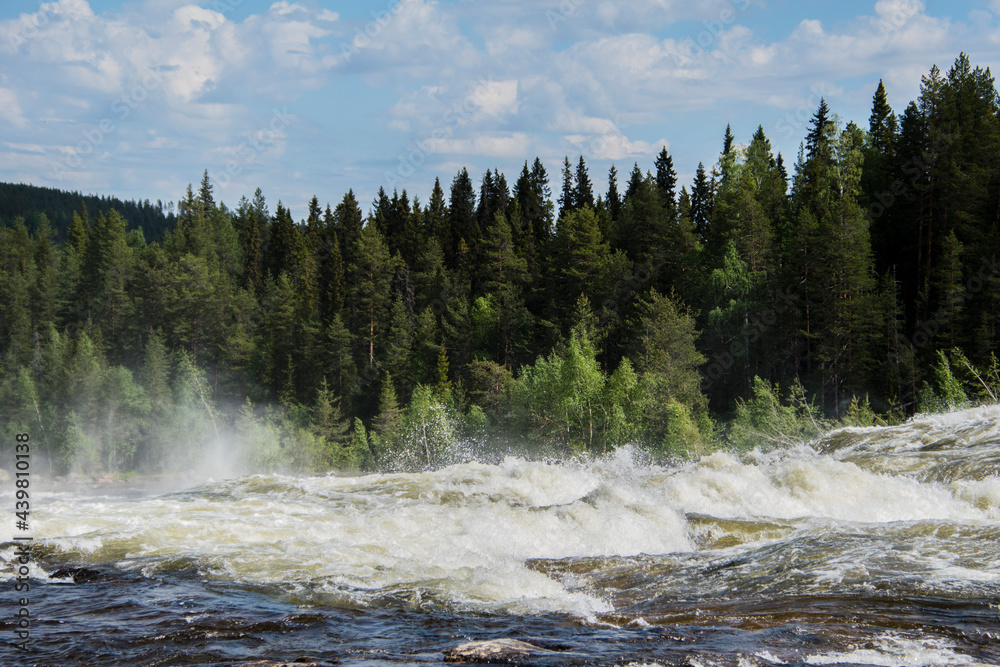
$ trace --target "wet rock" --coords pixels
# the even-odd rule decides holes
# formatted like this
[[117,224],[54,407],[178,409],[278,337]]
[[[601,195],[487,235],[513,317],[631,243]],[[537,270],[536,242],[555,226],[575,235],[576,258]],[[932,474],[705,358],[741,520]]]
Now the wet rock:
[[542,654],[552,654],[557,652],[542,648],[529,643],[509,638],[471,642],[457,646],[444,652],[444,659],[448,662],[493,663],[520,664],[526,663],[534,656]]
[[72,579],[74,583],[82,583],[94,580],[101,576],[101,572],[92,569],[81,567],[67,567],[59,569],[50,575],[50,579]]
[[311,658],[304,658],[300,657],[292,661],[279,661],[265,660],[240,663],[236,667],[320,667],[320,663],[316,662]]

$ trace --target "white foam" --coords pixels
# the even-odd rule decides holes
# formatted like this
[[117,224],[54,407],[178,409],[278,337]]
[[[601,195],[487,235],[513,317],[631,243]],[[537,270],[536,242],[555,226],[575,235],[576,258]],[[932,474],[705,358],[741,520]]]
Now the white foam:
[[916,640],[893,635],[888,635],[876,641],[874,648],[860,648],[845,652],[814,655],[807,657],[804,663],[814,665],[855,664],[875,665],[887,667],[927,667],[950,666],[969,666],[978,664],[968,656],[957,652],[943,640],[937,639]]
[[[601,592],[586,590],[585,579],[556,580],[532,568],[530,560],[668,554],[695,550],[686,514],[719,519],[782,521],[779,531],[711,523],[712,541],[734,535],[739,552],[762,540],[823,536],[863,526],[867,540],[825,545],[831,552],[793,585],[825,588],[862,583],[881,573],[919,572],[923,581],[956,585],[997,581],[996,556],[957,552],[945,533],[954,526],[981,526],[995,520],[1000,507],[1000,481],[996,477],[940,484],[873,470],[805,447],[742,458],[721,451],[672,470],[637,464],[635,452],[627,449],[593,462],[544,463],[509,457],[497,465],[466,463],[431,472],[328,477],[254,476],[212,483],[192,492],[133,499],[53,494],[32,507],[35,537],[86,560],[113,560],[151,573],[166,563],[191,562],[207,575],[230,581],[277,585],[303,596],[346,596],[361,605],[380,595],[402,595],[480,610],[507,610],[522,613],[562,611],[590,618],[612,608]],[[894,439],[905,446],[907,430],[861,429],[859,435]],[[880,539],[906,541],[906,548],[883,558]],[[922,525],[935,522],[948,528],[939,535],[934,525],[921,534]],[[907,537],[910,524],[917,526],[918,537]],[[891,532],[899,522],[907,522],[899,535]],[[971,416],[980,425],[988,412]]]
[[698,464],[670,479],[669,494],[673,502],[684,511],[719,517],[740,518],[765,517],[787,519],[818,517],[848,521],[874,523],[941,519],[952,520],[986,519],[988,515],[968,502],[957,498],[945,487],[909,478],[875,473],[861,468],[855,464],[822,456],[796,457],[755,463],[745,462],[728,453],[720,452],[703,458]]
[[257,583],[311,582],[311,590],[342,595],[345,589],[377,591],[419,590],[463,607],[515,610],[519,612],[566,611],[587,617],[612,609],[602,598],[575,591],[527,566],[527,560],[660,553],[692,549],[683,517],[654,492],[643,491],[634,481],[617,479],[609,471],[579,464],[551,464],[509,459],[499,465],[465,464],[427,473],[315,478],[255,477],[211,487],[208,494],[175,495],[128,501],[55,501],[38,510],[38,530],[63,550],[150,566],[145,558],[191,557],[210,576]]

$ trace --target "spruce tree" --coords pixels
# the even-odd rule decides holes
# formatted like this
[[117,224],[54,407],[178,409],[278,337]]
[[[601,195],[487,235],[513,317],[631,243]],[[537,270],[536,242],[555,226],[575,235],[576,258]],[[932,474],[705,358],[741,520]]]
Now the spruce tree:
[[576,186],[574,174],[568,156],[565,156],[562,172],[562,188],[558,203],[560,207],[559,214],[559,219],[576,208]]
[[474,257],[476,257],[480,239],[476,217],[476,199],[472,182],[467,170],[463,168],[456,176],[452,183],[450,196],[449,213],[448,219],[454,245],[449,250],[448,255],[453,256],[459,245],[462,241]]
[[613,165],[609,168],[608,185],[608,191],[605,200],[612,224],[613,225],[617,222],[620,217],[621,207],[621,198],[618,190],[617,177],[617,168]]
[[577,209],[585,207],[594,208],[595,204],[592,184],[588,172],[584,158],[581,154],[576,168],[575,179],[575,186],[573,194],[573,207]]
[[663,147],[655,160],[657,193],[658,191],[668,222],[674,221],[677,216],[676,188],[677,180],[677,175],[673,165],[673,158],[669,154],[666,147]]

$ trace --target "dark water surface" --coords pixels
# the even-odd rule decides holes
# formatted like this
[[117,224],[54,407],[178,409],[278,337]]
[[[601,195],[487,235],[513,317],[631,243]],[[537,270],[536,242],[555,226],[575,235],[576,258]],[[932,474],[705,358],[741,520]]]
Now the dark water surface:
[[[794,451],[738,457],[721,452],[676,468],[633,463],[629,451],[591,463],[549,463],[510,458],[498,464],[464,463],[436,471],[349,477],[254,476],[201,484],[181,491],[141,494],[48,491],[34,496],[30,653],[16,650],[13,517],[0,534],[0,665],[192,665],[309,658],[322,664],[369,665],[442,663],[444,651],[468,640],[514,637],[554,651],[531,661],[540,665],[952,665],[1000,664],[1000,409],[986,408],[918,420],[897,428],[842,430]],[[12,513],[13,495],[7,487],[0,500]]]

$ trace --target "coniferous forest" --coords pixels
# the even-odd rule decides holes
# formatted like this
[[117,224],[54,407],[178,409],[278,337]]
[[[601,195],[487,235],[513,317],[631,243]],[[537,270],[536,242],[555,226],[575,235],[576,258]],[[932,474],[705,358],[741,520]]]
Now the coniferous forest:
[[726,130],[689,183],[680,183],[666,148],[651,163],[611,167],[607,192],[595,192],[585,159],[566,159],[558,175],[528,156],[517,176],[488,170],[476,184],[465,169],[425,193],[381,190],[369,207],[350,191],[328,204],[314,196],[303,220],[259,190],[230,208],[215,199],[209,177],[188,191],[165,226],[147,210],[95,209],[85,201],[60,225],[52,225],[41,197],[33,214],[8,221],[0,230],[0,415],[6,434],[30,431],[37,456],[58,472],[156,471],[190,464],[220,442],[244,468],[301,470],[415,468],[447,462],[478,448],[562,455],[634,445],[655,457],[697,455],[713,448],[763,446],[807,437],[833,424],[869,425],[997,397],[1000,332],[1000,108],[992,75],[962,54],[946,73],[935,68],[922,78],[919,98],[897,114],[878,85],[867,126],[840,121],[824,100],[816,109],[794,164],[774,152],[762,127],[747,141]]

